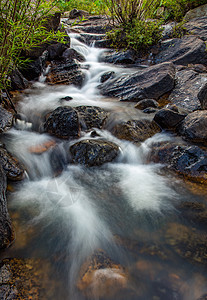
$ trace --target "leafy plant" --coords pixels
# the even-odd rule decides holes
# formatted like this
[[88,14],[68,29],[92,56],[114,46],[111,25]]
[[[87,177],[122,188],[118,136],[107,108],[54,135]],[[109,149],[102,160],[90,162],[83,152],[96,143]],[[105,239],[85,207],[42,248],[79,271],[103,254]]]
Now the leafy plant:
[[163,29],[160,26],[160,22],[154,21],[148,21],[134,20],[133,24],[128,24],[128,26],[125,26],[124,31],[123,28],[119,28],[115,30],[108,33],[108,37],[112,40],[113,45],[112,46],[116,48],[120,48],[133,49],[137,51],[141,51],[140,50],[144,52],[149,49],[149,47],[157,43],[161,38]]
[[75,8],[80,10],[84,10],[90,13],[91,14],[101,14],[105,12],[106,8],[105,4],[103,0],[93,0],[95,1],[87,0],[69,0],[71,1],[63,0],[59,0],[57,4],[58,8],[63,11],[69,11]]
[[52,0],[47,2],[43,0],[0,0],[0,89],[6,89],[9,83],[9,73],[16,68],[23,65],[28,61],[21,57],[20,56],[22,51],[31,49],[51,40],[57,40],[63,42],[64,34],[60,32],[48,31],[46,28],[47,19],[53,7],[56,5],[57,1]]

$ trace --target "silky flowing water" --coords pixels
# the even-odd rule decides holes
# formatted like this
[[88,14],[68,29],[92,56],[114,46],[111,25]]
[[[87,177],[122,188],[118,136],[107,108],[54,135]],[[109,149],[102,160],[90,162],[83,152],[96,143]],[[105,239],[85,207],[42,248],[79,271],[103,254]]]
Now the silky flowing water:
[[[33,258],[42,260],[38,268],[46,271],[46,262],[50,265],[50,276],[41,284],[51,290],[47,299],[53,300],[82,299],[139,299],[168,300],[172,299],[195,300],[207,292],[207,272],[203,265],[188,259],[188,252],[195,250],[187,248],[188,228],[195,235],[206,239],[205,231],[184,218],[177,207],[184,201],[205,203],[207,193],[202,186],[197,185],[193,188],[174,175],[165,173],[162,165],[148,163],[147,157],[155,142],[174,140],[175,136],[165,133],[157,134],[137,147],[129,142],[117,139],[106,130],[96,130],[100,136],[119,145],[121,154],[114,162],[98,167],[89,169],[76,165],[68,165],[61,174],[55,177],[51,167],[50,150],[38,155],[31,152],[31,148],[49,142],[56,142],[58,146],[60,164],[64,165],[68,147],[73,141],[63,141],[44,133],[39,133],[35,130],[41,126],[38,119],[44,112],[51,111],[61,105],[79,106],[84,105],[93,105],[105,108],[112,113],[111,123],[119,119],[147,118],[131,105],[101,96],[98,90],[101,75],[108,71],[114,71],[119,74],[136,72],[134,70],[98,62],[98,57],[103,50],[87,46],[78,41],[75,35],[71,37],[71,46],[85,56],[86,62],[82,63],[86,77],[84,86],[80,89],[73,86],[49,86],[44,83],[44,75],[26,92],[17,110],[27,117],[28,123],[19,123],[5,135],[4,141],[9,151],[21,161],[27,170],[26,179],[22,182],[14,185],[9,195],[9,208],[16,230],[16,242],[5,252],[5,257]],[[102,251],[109,257],[115,266],[122,266],[118,268],[103,266],[95,272],[85,290],[80,288],[82,265],[96,251]],[[64,96],[71,96],[74,100],[59,102]],[[82,133],[80,140],[89,138],[90,133]],[[201,186],[201,192],[197,191]]]

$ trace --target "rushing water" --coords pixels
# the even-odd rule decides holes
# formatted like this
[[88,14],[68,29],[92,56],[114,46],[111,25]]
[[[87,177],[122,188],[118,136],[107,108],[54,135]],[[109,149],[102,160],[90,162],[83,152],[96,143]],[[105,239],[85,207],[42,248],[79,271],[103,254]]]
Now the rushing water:
[[[169,175],[163,174],[161,165],[147,163],[147,157],[155,142],[174,140],[173,136],[163,133],[156,135],[146,141],[138,147],[129,142],[118,140],[106,130],[97,130],[99,135],[118,144],[121,150],[119,156],[116,161],[98,168],[86,169],[80,166],[68,165],[59,176],[55,176],[51,163],[51,149],[38,156],[30,150],[49,141],[57,143],[59,154],[56,158],[60,164],[65,165],[67,161],[67,152],[70,142],[66,141],[61,141],[44,133],[39,133],[34,129],[41,128],[39,116],[61,105],[69,105],[66,101],[60,104],[60,98],[70,96],[74,99],[69,102],[70,106],[87,105],[94,105],[106,108],[113,113],[113,118],[140,118],[144,116],[129,105],[110,99],[106,99],[100,95],[97,88],[101,75],[110,70],[117,74],[133,72],[132,70],[98,62],[98,57],[103,50],[88,47],[80,42],[73,36],[71,40],[71,46],[85,56],[86,62],[82,63],[86,74],[86,80],[84,86],[80,89],[73,86],[65,86],[51,87],[44,83],[44,76],[27,91],[23,100],[19,105],[19,111],[26,116],[27,123],[16,124],[16,128],[9,131],[4,140],[9,151],[19,158],[27,170],[26,179],[15,186],[15,190],[10,195],[10,210],[13,214],[17,213],[17,237],[16,242],[8,252],[10,256],[42,258],[51,262],[55,279],[61,286],[47,299],[128,299],[174,299],[195,300],[207,291],[205,282],[206,276],[204,270],[199,275],[199,268],[188,263],[174,254],[166,244],[164,233],[169,224],[176,224],[180,217],[175,206],[181,201],[195,199],[202,201],[204,197],[194,195],[181,189],[183,183]],[[89,294],[77,288],[77,283],[80,279],[80,271],[83,264],[95,251],[101,249],[118,265],[122,265],[123,269],[103,267],[95,272],[91,282]],[[81,139],[89,138],[89,133],[82,133]],[[162,257],[169,254],[169,259]]]

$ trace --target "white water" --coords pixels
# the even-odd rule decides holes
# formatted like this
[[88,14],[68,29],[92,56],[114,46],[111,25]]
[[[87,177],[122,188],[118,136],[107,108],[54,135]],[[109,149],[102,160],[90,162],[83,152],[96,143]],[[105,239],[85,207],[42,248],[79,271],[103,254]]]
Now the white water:
[[[51,165],[51,150],[40,155],[31,153],[30,148],[55,139],[49,135],[25,130],[12,129],[8,134],[5,140],[8,149],[17,156],[27,169],[28,177],[13,195],[12,206],[28,212],[29,218],[28,225],[42,224],[40,232],[44,232],[45,228],[57,224],[54,233],[54,239],[58,236],[60,240],[60,248],[71,256],[69,267],[70,289],[74,300],[75,298],[73,287],[81,265],[87,257],[100,248],[109,252],[118,251],[113,237],[117,230],[110,223],[110,218],[114,220],[119,213],[124,219],[125,208],[132,215],[143,212],[150,214],[160,214],[173,208],[171,202],[176,196],[170,187],[167,179],[158,174],[160,169],[159,165],[145,164],[147,155],[153,143],[159,140],[170,140],[169,136],[162,134],[156,136],[137,147],[126,141],[121,141],[112,136],[108,131],[97,130],[100,136],[118,144],[121,150],[118,159],[113,163],[108,164],[103,168],[92,171],[87,171],[82,167],[69,165],[58,177],[54,177]],[[54,87],[48,86],[43,82],[36,83],[24,98],[20,105],[19,109],[32,123],[38,123],[37,119],[43,112],[50,111],[61,105],[97,105],[113,111],[122,106],[122,103],[105,101],[98,91],[100,76],[109,70],[118,73],[126,73],[130,70],[104,64],[98,62],[98,55],[104,50],[87,47],[75,39],[71,38],[71,46],[86,57],[86,62],[82,65],[90,65],[89,70],[85,70],[87,79],[84,86],[80,89],[73,86],[64,86]],[[56,141],[63,157],[67,157],[68,142]],[[117,203],[117,212],[110,208],[116,189],[119,196],[120,203]],[[66,96],[74,97],[72,101],[60,104],[59,99]],[[81,139],[88,138],[88,134],[83,134]],[[49,247],[59,247],[51,242]],[[99,185],[103,183],[103,188]],[[100,191],[104,196],[100,196]],[[120,202],[124,204],[122,208]]]

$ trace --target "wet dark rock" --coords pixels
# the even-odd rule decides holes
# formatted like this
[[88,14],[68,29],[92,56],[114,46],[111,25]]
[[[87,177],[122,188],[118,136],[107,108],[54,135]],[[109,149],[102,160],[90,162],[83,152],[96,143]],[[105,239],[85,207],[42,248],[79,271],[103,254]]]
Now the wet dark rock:
[[44,24],[44,27],[49,31],[54,31],[58,30],[58,28],[60,24],[61,13],[59,12],[55,12],[57,13],[52,14],[46,18],[46,20]]
[[141,112],[148,114],[156,113],[158,110],[158,109],[150,107],[146,108]]
[[11,221],[8,212],[7,205],[6,194],[5,196],[7,184],[5,172],[0,164],[0,249],[2,249],[7,247],[10,245],[14,238],[12,228]]
[[118,51],[111,50],[109,51],[103,52],[99,57],[99,61],[102,62],[116,64],[134,64],[136,60],[136,52],[132,50],[122,51],[116,52]]
[[180,133],[188,140],[192,142],[196,142],[207,143],[207,110],[203,110],[205,111],[196,111],[189,114],[184,120],[180,128]]
[[161,44],[160,51],[155,57],[155,61],[156,63],[160,63],[170,61],[174,63],[175,64],[187,65],[192,63],[195,64],[206,64],[207,62],[207,55],[205,42],[198,38],[194,36],[185,36],[182,38],[176,38],[164,41]]
[[22,180],[24,177],[24,169],[23,167],[18,160],[14,157],[2,146],[0,146],[0,163],[3,168],[6,175],[9,180],[15,181]]
[[111,130],[112,134],[116,136],[117,138],[126,140],[131,141],[137,143],[145,141],[148,138],[161,131],[160,127],[154,122],[146,119],[147,120],[143,119],[144,120],[134,120],[126,121],[116,124]]
[[122,75],[116,78],[107,81],[100,85],[99,86],[101,94],[111,97],[118,97],[124,101],[135,101],[137,102],[143,99],[149,98],[157,99],[166,93],[172,90],[174,86],[175,66],[171,63],[164,63],[153,66],[147,68],[142,71],[139,71],[133,74],[127,75]]
[[103,83],[109,79],[111,79],[115,77],[115,72],[113,71],[108,71],[110,72],[105,72],[102,76],[101,75],[100,82]]
[[70,96],[67,96],[62,98],[61,97],[60,102],[66,101],[70,101],[74,99]]
[[199,234],[194,230],[183,225],[174,223],[170,223],[168,227],[165,234],[165,238],[167,243],[168,244],[172,247],[176,254],[189,261],[192,263],[200,264],[205,265],[207,264],[207,257],[206,253],[207,241],[206,237],[202,234]]
[[105,39],[105,34],[101,34],[85,33],[80,33],[80,37],[77,37],[77,39],[81,41],[82,42],[83,42],[89,46],[93,44],[93,43],[97,41],[101,41]]
[[77,51],[76,50],[71,48],[68,48],[63,52],[62,57],[69,60],[75,59],[79,61],[79,62],[83,62],[85,61],[85,57]]
[[198,94],[198,98],[201,104],[201,108],[203,109],[207,109],[207,81],[201,88]]
[[184,176],[187,178],[192,179],[196,181],[205,182],[207,179],[206,173],[207,169],[207,152],[196,146],[174,145],[176,144],[166,143],[154,144],[148,159],[156,163],[160,163],[165,164],[166,168]]
[[65,63],[56,61],[52,62],[50,71],[47,76],[47,80],[46,81],[50,84],[68,84],[66,85],[72,84],[78,87],[82,87],[83,83],[84,83],[85,77],[84,73],[80,70],[80,65],[75,61],[77,60],[70,60],[72,61],[68,61]]
[[80,164],[88,167],[99,166],[112,161],[118,156],[119,152],[119,147],[115,144],[111,142],[104,140],[83,140],[79,142],[78,142],[70,147],[70,151],[72,158],[72,162],[76,164]]
[[171,93],[169,97],[169,101],[174,104],[189,111],[190,112],[200,109],[199,92],[204,83],[207,82],[207,73],[200,74],[192,70],[187,69],[183,69],[183,70],[177,72],[176,75],[176,81],[175,87]]
[[80,126],[79,121],[78,114],[74,108],[67,106],[63,107],[59,107],[52,112],[51,113],[44,124],[44,130],[47,132],[60,138],[68,139],[69,138],[78,138],[80,135]]
[[100,40],[94,42],[94,46],[97,48],[112,48],[112,40],[106,39],[104,38]]
[[97,128],[101,129],[106,121],[108,114],[106,111],[99,107],[93,106],[80,106],[75,108],[78,113],[81,126],[82,130],[88,130],[93,128]]
[[42,54],[42,55],[32,62],[28,64],[26,68],[25,69],[21,69],[21,71],[24,77],[29,80],[34,80],[38,78],[41,74],[43,71],[46,64],[46,62],[48,58],[48,52],[46,49]]
[[163,108],[156,113],[154,117],[154,120],[162,129],[175,130],[178,125],[183,121],[186,116],[186,114],[182,114],[178,112],[176,112],[172,110],[167,108]]
[[1,133],[11,128],[12,126],[13,117],[12,113],[11,113],[5,109],[1,106],[0,107],[0,133]]
[[14,90],[21,90],[26,89],[29,85],[28,81],[17,68],[16,70],[12,71],[11,76],[10,74],[11,82],[11,88]]
[[59,43],[55,43],[51,44],[47,49],[48,53],[48,60],[51,60],[60,59],[62,55],[67,49],[68,48],[65,44]]
[[190,33],[190,34],[194,35],[198,37],[204,41],[207,41],[207,15],[202,17],[196,18],[186,23],[185,22],[185,27]]
[[135,105],[136,110],[137,109],[143,110],[150,107],[151,108],[158,108],[158,102],[153,99],[144,99],[140,101]]
[[79,30],[83,32],[95,34],[105,34],[109,31],[112,30],[112,26],[106,23],[106,21],[103,16],[101,17],[100,15],[100,23],[104,23],[102,24],[98,24],[99,22],[95,24],[93,23],[95,22],[91,22],[91,24],[87,25],[86,24],[90,23],[90,19],[85,25],[84,21],[81,27],[81,23],[79,26],[74,26],[75,30]]

